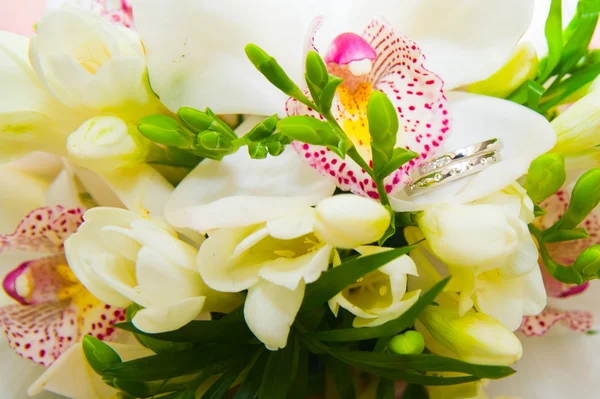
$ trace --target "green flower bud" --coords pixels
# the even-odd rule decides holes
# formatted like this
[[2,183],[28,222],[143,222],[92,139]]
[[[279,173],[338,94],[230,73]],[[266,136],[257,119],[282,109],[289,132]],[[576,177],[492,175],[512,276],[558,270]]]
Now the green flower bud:
[[564,183],[566,179],[565,161],[563,154],[553,153],[548,153],[542,155],[533,161],[529,169],[524,186],[529,196],[535,203],[539,203],[558,191]]
[[167,116],[161,115],[153,115],[142,118],[138,126],[139,132],[151,141],[171,147],[184,148],[193,148],[194,145],[195,135],[181,127],[177,121]]
[[395,145],[396,141],[396,137],[399,127],[399,123],[397,113],[394,106],[387,96],[382,92],[375,90],[371,95],[368,103],[367,110],[369,125],[369,131],[374,144],[379,143],[378,147],[385,147],[391,151]]
[[577,271],[581,273],[586,280],[592,280],[600,277],[600,245],[596,245],[586,249],[585,251],[580,254],[575,263],[574,267]]
[[571,199],[567,210],[556,228],[568,230],[573,229],[583,222],[590,212],[597,207],[600,202],[600,190],[597,188],[600,187],[600,167],[589,171],[582,175],[576,184],[572,192]]
[[187,107],[183,107],[178,110],[178,115],[182,122],[190,129],[196,133],[202,132],[206,130],[212,125],[213,119],[208,115],[206,113],[199,110]]
[[264,159],[267,157],[268,151],[265,145],[261,143],[257,142],[250,142],[248,145],[248,152],[251,158],[254,159]]
[[247,135],[248,139],[252,141],[261,141],[271,136],[275,130],[277,123],[280,120],[276,114],[266,119],[265,119],[255,126]]
[[421,354],[424,350],[425,346],[424,338],[422,334],[416,331],[407,331],[406,333],[398,335],[390,341],[388,346],[391,351],[397,354],[404,355],[404,354],[413,355]]
[[306,58],[306,78],[312,82],[317,88],[323,89],[326,85],[329,79],[329,74],[326,66],[320,55],[314,51],[310,51]]
[[83,338],[82,347],[87,360],[92,369],[99,374],[102,374],[103,370],[110,366],[118,364],[122,362],[120,357],[110,346],[94,337],[88,335]]
[[339,143],[339,139],[334,133],[329,124],[309,116],[292,116],[282,119],[277,125],[278,129],[285,135],[294,140],[314,145],[320,145],[325,146],[330,145],[335,146]]
[[225,153],[231,153],[234,151],[234,147],[232,141],[227,137],[221,133],[216,132],[212,131],[206,131],[198,135],[198,144],[203,148],[207,150]]
[[289,96],[298,99],[306,99],[306,98],[300,89],[285,72],[273,57],[269,56],[266,52],[259,47],[253,44],[248,44],[245,49],[246,55],[257,69],[276,87]]

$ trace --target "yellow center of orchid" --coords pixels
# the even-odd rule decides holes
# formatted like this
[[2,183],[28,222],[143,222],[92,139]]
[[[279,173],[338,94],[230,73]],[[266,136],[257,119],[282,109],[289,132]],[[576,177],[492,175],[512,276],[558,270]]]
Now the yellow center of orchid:
[[369,131],[369,126],[367,114],[367,107],[369,99],[373,91],[372,85],[367,82],[359,84],[355,91],[352,91],[350,87],[342,84],[338,89],[338,95],[341,103],[345,109],[345,113],[342,116],[342,127],[362,155],[369,159],[371,158],[370,143],[371,139]]

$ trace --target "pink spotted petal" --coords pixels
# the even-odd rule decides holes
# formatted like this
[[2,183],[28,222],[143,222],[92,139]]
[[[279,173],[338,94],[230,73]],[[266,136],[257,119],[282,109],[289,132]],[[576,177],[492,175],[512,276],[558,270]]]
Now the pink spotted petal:
[[68,280],[63,271],[68,268],[66,262],[64,255],[56,255],[25,262],[24,262],[5,276],[3,283],[3,288],[8,295],[17,301],[24,305],[37,304],[60,301],[59,294],[61,290],[67,289],[70,285],[74,285],[76,282]]
[[96,304],[93,306],[89,307],[82,312],[84,313],[81,329],[81,335],[91,335],[101,340],[108,341],[112,341],[116,339],[120,330],[117,329],[112,325],[126,321],[125,313],[125,309],[113,307],[105,304]]
[[334,63],[340,65],[346,65],[354,61],[359,61],[365,59],[374,60],[378,57],[375,51],[364,38],[354,33],[343,33],[335,38],[325,57],[325,63]]
[[67,349],[80,338],[76,307],[64,302],[31,306],[11,305],[0,308],[0,326],[3,330],[10,346],[21,356],[48,367]]
[[523,322],[519,330],[527,336],[542,336],[552,327],[558,323],[576,332],[586,333],[592,329],[593,323],[593,313],[582,311],[564,311],[548,307],[538,316],[528,316],[524,317]]
[[8,249],[30,251],[44,251],[54,253],[62,252],[64,242],[79,226],[83,222],[82,218],[83,210],[79,208],[67,209],[59,205],[52,207],[45,207],[34,210],[27,215],[19,225],[14,233],[6,235],[0,235],[0,252]]
[[411,162],[403,171],[401,176],[403,184],[408,181],[407,176],[426,159],[436,155],[440,145],[450,131],[451,121],[446,98],[443,91],[443,81],[439,77],[424,67],[425,57],[416,43],[397,33],[394,29],[378,20],[373,20],[363,35],[375,49],[378,55],[372,71],[372,79],[375,88],[382,91],[393,101],[397,108],[400,124],[400,130],[398,134],[397,146],[401,146],[421,154],[420,158]]
[[93,0],[92,5],[92,10],[93,10],[109,20],[111,22],[129,28],[134,28],[133,13],[131,0]]

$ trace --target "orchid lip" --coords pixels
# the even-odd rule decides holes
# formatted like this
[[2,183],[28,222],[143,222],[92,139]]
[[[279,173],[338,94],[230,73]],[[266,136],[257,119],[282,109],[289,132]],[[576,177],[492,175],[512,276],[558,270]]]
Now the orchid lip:
[[344,33],[337,36],[333,41],[325,57],[325,61],[327,64],[332,63],[342,66],[357,62],[368,60],[372,62],[377,59],[377,54],[374,48],[362,37],[354,33]]
[[3,288],[7,295],[22,304],[25,305],[29,304],[26,298],[22,297],[18,292],[18,284],[17,280],[25,273],[28,267],[30,262],[24,262],[14,270],[7,274],[3,282]]

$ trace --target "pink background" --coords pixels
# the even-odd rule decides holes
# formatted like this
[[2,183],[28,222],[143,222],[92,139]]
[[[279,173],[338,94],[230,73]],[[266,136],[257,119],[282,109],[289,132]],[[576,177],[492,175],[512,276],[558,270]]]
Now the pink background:
[[0,0],[0,31],[4,30],[30,36],[33,32],[33,27],[36,22],[44,12],[46,0]]

